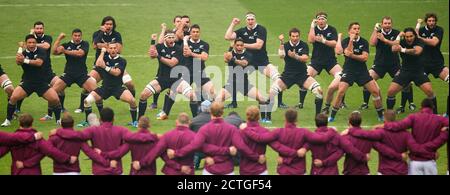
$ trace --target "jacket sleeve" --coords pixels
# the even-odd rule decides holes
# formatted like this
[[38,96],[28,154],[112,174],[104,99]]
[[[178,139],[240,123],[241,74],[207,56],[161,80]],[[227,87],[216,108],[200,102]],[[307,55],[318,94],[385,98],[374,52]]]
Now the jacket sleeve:
[[102,156],[103,156],[108,159],[121,159],[124,155],[128,153],[129,149],[129,144],[125,143],[121,144],[116,150],[106,152],[102,152]]
[[424,144],[422,145],[424,146],[426,150],[431,151],[435,151],[437,150],[446,143],[447,143],[448,139],[448,131],[441,131],[438,137],[435,138],[431,141],[427,142]]
[[358,161],[363,162],[367,162],[367,158],[365,154],[360,151],[355,147],[353,145],[348,139],[347,137],[343,136],[339,136],[339,146],[345,153],[349,154],[355,159]]
[[244,155],[250,159],[254,161],[258,161],[259,155],[255,152],[250,149],[244,142],[242,138],[239,133],[239,130],[235,129],[237,128],[234,128],[232,138],[232,144]]
[[110,162],[107,160],[101,155],[96,152],[85,142],[81,144],[81,149],[86,155],[87,156],[93,161],[100,164],[105,167],[109,167],[110,166]]
[[[158,156],[164,156],[163,153],[166,149],[167,148],[166,135],[164,135],[150,151],[150,152],[145,155],[139,162],[142,167],[146,167],[149,166],[155,161]],[[167,160],[169,160],[168,158]]]
[[92,134],[94,130],[97,127],[90,127],[82,131],[76,131],[61,129],[57,130],[57,135],[65,139],[80,141],[86,141],[92,138]]
[[202,149],[203,152],[208,156],[225,156],[230,155],[229,147],[220,147],[213,144],[203,144]]
[[351,129],[349,132],[349,134],[355,137],[356,137],[373,141],[379,141],[383,139],[384,135],[384,130],[382,129],[377,129],[370,131],[363,130],[359,129]]
[[322,161],[324,167],[328,167],[336,164],[344,154],[344,153],[341,149],[337,149],[337,150],[332,153],[332,154]]
[[133,144],[146,143],[152,143],[157,141],[157,137],[152,134],[148,133],[136,133],[126,132],[124,136],[124,140],[129,143]]
[[30,143],[34,142],[35,140],[34,134],[17,132],[16,133],[12,133],[0,132],[0,145],[7,146],[11,146],[19,144]]
[[175,151],[175,157],[183,157],[192,153],[195,151],[202,149],[202,146],[205,141],[206,136],[206,132],[204,128],[201,128],[197,134],[195,136],[193,141],[189,144],[180,149]]
[[43,140],[39,140],[37,143],[38,149],[39,151],[47,156],[51,157],[51,158],[59,163],[66,163],[70,161],[70,156],[67,154],[62,152],[56,148],[52,146],[50,142]]
[[375,142],[373,146],[375,150],[379,152],[381,155],[391,159],[398,160],[402,160],[402,155],[386,145],[379,142]]
[[316,132],[305,131],[305,134],[307,142],[315,144],[322,144],[328,142],[329,142],[329,140],[333,138],[335,134],[336,133],[331,130],[328,130],[326,133]]
[[269,143],[275,141],[277,138],[278,140],[278,132],[277,130],[271,131],[273,132],[258,133],[248,128],[242,130],[243,134],[250,139],[256,142],[261,143]]
[[404,119],[400,121],[390,122],[385,123],[384,125],[384,129],[387,130],[396,132],[397,131],[402,131],[412,127],[413,124],[415,119],[415,115],[413,114],[410,115]]
[[45,156],[44,154],[40,153],[36,153],[35,155],[28,159],[24,161],[23,162],[24,167],[26,168],[30,168],[35,166],[38,165]]
[[272,149],[273,149],[281,155],[281,156],[286,157],[296,157],[297,155],[297,150],[294,149],[287,146],[283,144],[278,141],[274,141],[269,144]]
[[7,154],[10,150],[9,151],[9,147],[4,146],[0,146],[0,158]]

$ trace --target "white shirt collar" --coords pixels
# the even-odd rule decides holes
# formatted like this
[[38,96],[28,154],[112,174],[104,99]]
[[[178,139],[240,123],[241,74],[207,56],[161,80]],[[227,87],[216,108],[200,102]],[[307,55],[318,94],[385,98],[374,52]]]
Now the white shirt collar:
[[190,42],[193,43],[199,43],[200,41],[200,39],[199,39],[196,41],[195,41],[191,38],[190,37]]
[[323,31],[327,29],[328,28],[328,24],[326,24],[326,25],[322,30],[318,25],[317,28],[322,31]]
[[[164,46],[168,48],[169,47],[166,42],[164,42]],[[174,42],[173,45],[171,46],[172,48],[175,44]]]
[[237,52],[234,48],[233,51],[234,53],[241,54],[245,53],[246,49],[244,48],[242,52]]
[[109,59],[117,59],[121,56],[118,54],[117,55],[117,56],[113,58],[110,56],[112,55],[108,55]]
[[248,26],[246,28],[249,30],[254,30],[258,25],[259,24],[255,24],[255,26],[253,28],[249,29]]
[[[76,44],[73,40],[69,41],[74,44]],[[82,41],[84,40],[80,40],[80,44]]]
[[292,47],[295,47],[299,45],[300,43],[300,41],[298,41],[298,43],[294,45],[290,40],[289,42]]
[[392,30],[391,28],[389,32],[385,32],[384,29],[381,29],[382,34],[387,35],[391,34]]
[[27,49],[26,50],[27,53],[33,52],[37,51],[38,48],[37,47],[32,51],[31,51]]
[[352,41],[357,42],[360,40],[361,36],[357,36],[359,37],[355,40]]

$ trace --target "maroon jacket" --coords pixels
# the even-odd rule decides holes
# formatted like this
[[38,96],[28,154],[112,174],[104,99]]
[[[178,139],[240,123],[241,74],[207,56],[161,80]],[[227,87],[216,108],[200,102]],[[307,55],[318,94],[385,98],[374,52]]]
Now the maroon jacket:
[[183,126],[177,126],[176,128],[165,133],[163,137],[161,137],[157,144],[140,160],[140,164],[142,168],[148,167],[154,165],[156,158],[160,156],[165,162],[162,172],[167,175],[181,175],[185,174],[181,172],[181,166],[186,165],[190,166],[192,170],[191,175],[194,175],[193,159],[193,155],[188,155],[184,157],[172,159],[169,159],[166,152],[167,149],[171,149],[175,150],[180,149],[189,144],[195,137],[195,133],[187,127]]
[[[224,122],[223,118],[217,118],[219,119],[214,119],[200,128],[193,141],[188,145],[182,148],[175,151],[175,157],[183,157],[194,152],[194,151],[202,149],[204,144],[209,144],[217,146],[219,148],[225,149],[233,145],[240,151],[242,155],[247,156],[247,158],[254,161],[258,160],[259,155],[251,150],[244,142],[241,137],[238,129],[234,126]],[[233,172],[234,168],[233,160],[230,155],[224,156],[225,160],[217,162],[213,165],[206,165],[205,167],[207,171],[213,174],[227,174]],[[208,151],[203,151],[206,155],[214,157],[214,155],[207,155]]]
[[311,164],[311,175],[339,175],[339,170],[337,164],[338,160],[343,156],[343,152],[339,146],[339,137],[338,133],[333,129],[325,126],[323,127],[319,127],[314,131],[318,134],[323,134],[331,132],[338,136],[332,138],[330,141],[322,143],[310,143],[310,148],[312,155],[312,160],[318,159],[322,161],[322,166],[320,167],[314,166],[314,163]]
[[0,132],[0,146],[11,146],[19,144],[33,143],[32,142],[36,141],[34,135],[34,134],[18,132],[16,133],[12,133]]
[[115,126],[110,122],[104,122],[99,126],[89,127],[82,131],[73,131],[61,129],[57,131],[57,135],[65,139],[84,141],[91,140],[92,147],[100,149],[104,153],[118,150],[120,154],[115,158],[111,160],[118,160],[117,168],[112,168],[96,162],[94,160],[92,163],[92,171],[94,175],[119,175],[123,173],[121,158],[129,150],[129,146],[125,143],[124,138],[127,133],[129,133],[128,129],[119,126]]
[[[354,158],[350,155],[346,154],[344,163],[344,167],[343,174],[346,175],[366,175],[370,173],[368,166],[367,161],[360,161]],[[355,147],[361,152],[365,154],[366,154],[370,153],[372,146],[373,148],[374,142],[371,141],[366,139],[362,139],[351,135],[347,135],[343,136],[344,139],[348,139],[352,144]],[[362,129],[359,127],[353,127],[349,129],[351,131],[354,129]]]
[[[442,127],[448,127],[450,121],[446,118],[438,115],[433,114],[432,110],[428,108],[422,108],[419,113],[411,114],[406,118],[400,121],[394,122],[389,122],[384,124],[384,129],[390,131],[402,131],[406,129],[411,128],[413,137],[418,144],[423,144],[432,140],[439,136]],[[434,160],[429,156],[424,156],[417,154],[413,153],[409,156],[411,160],[418,161],[423,161]],[[434,149],[433,153],[437,152]]]
[[410,133],[406,131],[396,132],[391,132],[381,128],[370,131],[366,131],[359,129],[351,129],[348,133],[356,137],[373,140],[385,145],[393,150],[399,154],[393,157],[396,158],[391,158],[378,148],[376,143],[375,148],[379,153],[379,161],[378,172],[384,175],[408,175],[408,167],[407,162],[403,161],[401,154],[405,152],[409,149],[411,153],[415,153],[424,156],[429,156],[430,158],[434,158],[435,153],[429,152],[426,150],[434,151],[445,143],[445,141],[448,136],[448,132],[443,132],[436,138],[432,141],[422,145],[417,144],[414,139]]
[[[110,165],[109,161],[104,158],[100,155],[95,152],[86,142],[80,141],[67,140],[62,138],[57,135],[52,135],[54,136],[50,136],[49,140],[52,144],[55,147],[61,151],[72,156],[79,156],[81,150],[92,160],[106,167]],[[77,172],[81,172],[78,160],[75,164],[60,163],[54,160],[53,165],[53,169],[54,173]],[[65,130],[70,131],[74,131],[74,128],[65,128]]]
[[[247,127],[243,130],[241,132],[242,139],[243,139],[245,144],[252,150],[257,153],[260,154],[264,155],[266,152],[266,145],[270,143],[271,142],[261,142],[251,139],[251,136],[248,135],[249,131],[256,133],[256,134],[267,133],[269,132],[269,130],[265,128],[260,126],[258,122],[247,122]],[[239,163],[240,167],[240,174],[243,175],[258,175],[262,173],[267,170],[267,166],[266,163],[262,164],[259,163],[247,158],[246,156],[242,156]]]
[[[143,159],[151,150],[155,146],[158,141],[157,135],[152,133],[147,129],[141,129],[135,133],[130,133],[126,135],[124,139],[128,143],[132,161],[139,161]],[[130,171],[130,175],[156,175],[156,162],[154,162],[149,166],[143,167],[139,170],[135,170],[131,165]],[[119,150],[109,152],[104,153],[107,158],[118,158],[124,153]]]
[[[70,155],[64,153],[53,147],[50,142],[43,140],[39,140],[32,143],[15,145],[8,148],[4,147],[0,153],[0,157],[11,151],[12,160],[11,171],[11,175],[40,175],[42,174],[40,165],[40,161],[44,158],[44,155],[50,156],[51,158],[60,163],[65,163],[69,164],[70,159]],[[25,129],[17,129],[16,132],[21,133],[25,133],[29,134],[33,136],[37,131],[31,128]],[[24,168],[20,169],[16,168],[16,161],[22,161],[24,164]]]

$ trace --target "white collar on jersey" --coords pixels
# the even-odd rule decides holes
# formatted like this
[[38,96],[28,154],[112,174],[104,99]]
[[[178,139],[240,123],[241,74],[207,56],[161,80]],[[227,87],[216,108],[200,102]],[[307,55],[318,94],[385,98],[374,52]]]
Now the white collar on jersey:
[[357,42],[360,40],[361,36],[357,36],[359,37],[355,40],[352,41]]
[[[74,44],[76,44],[73,40],[69,41]],[[84,40],[80,40],[80,44],[82,41]]]
[[289,42],[292,47],[295,47],[299,45],[300,43],[300,39],[297,44],[294,45],[290,40]]
[[33,34],[36,39],[39,38],[43,38],[45,35],[45,33],[42,34],[42,36],[38,37],[37,34],[33,33],[35,34]]
[[26,50],[27,53],[33,52],[37,51],[38,47],[37,47],[32,51],[31,51],[27,49]]
[[104,35],[108,35],[108,36],[112,34],[113,32],[113,31],[112,29],[109,33],[107,32],[103,32]]
[[257,22],[254,27],[250,29],[249,29],[248,25],[246,28],[249,30],[253,30],[258,26]]
[[195,41],[191,38],[190,37],[190,42],[193,43],[198,43],[202,40],[198,39],[197,41]]
[[384,29],[381,29],[381,31],[383,35],[387,35],[391,34],[392,30],[391,28],[389,32],[385,32]]
[[245,53],[246,49],[245,48],[241,51],[243,52],[237,52],[234,48],[233,51],[234,53],[241,54]]
[[[166,42],[164,42],[164,46],[168,48],[169,47]],[[174,42],[170,47],[172,47],[176,44]]]
[[[427,31],[433,30],[434,28],[431,29],[427,26],[429,25],[426,25],[424,26]],[[436,29],[436,26],[435,27]]]
[[117,56],[113,58],[110,56],[112,55],[108,55],[109,59],[117,59],[121,56],[118,54],[117,55]]
[[322,31],[323,31],[327,29],[328,28],[328,24],[326,24],[326,25],[322,30],[318,25],[317,28]]

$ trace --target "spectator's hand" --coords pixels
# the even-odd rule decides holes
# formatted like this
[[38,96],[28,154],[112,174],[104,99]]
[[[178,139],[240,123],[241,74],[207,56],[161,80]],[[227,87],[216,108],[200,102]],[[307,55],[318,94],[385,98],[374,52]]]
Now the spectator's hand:
[[264,164],[266,162],[266,158],[265,155],[259,155],[258,162],[260,164]]
[[16,161],[15,164],[16,164],[16,168],[19,169],[23,169],[24,167],[24,165],[22,161]]
[[41,140],[43,137],[43,133],[42,132],[38,132],[34,134],[34,137],[36,141],[39,140]]
[[449,127],[444,127],[440,129],[442,130],[440,131],[448,131]]
[[102,151],[98,148],[94,148],[94,150],[97,154],[101,155]]
[[366,156],[366,160],[367,162],[370,161],[370,153],[367,153]]
[[189,166],[185,165],[184,165],[182,166],[181,167],[181,172],[187,175],[191,173],[192,171],[192,170]]
[[408,161],[408,153],[405,152],[401,154],[402,158],[403,161],[406,162]]
[[49,136],[52,136],[57,134],[57,129],[53,129],[49,132]]
[[70,156],[70,162],[68,163],[72,164],[76,163],[78,158],[75,156]]
[[172,149],[167,149],[167,155],[169,159],[171,159],[175,158],[175,151]]
[[214,165],[215,163],[213,158],[208,156],[206,158],[205,156],[205,161],[208,166]]
[[230,148],[229,146],[230,155],[232,156],[236,156],[237,155],[237,151],[236,147],[232,146]]
[[297,156],[301,158],[304,158],[306,154],[307,150],[304,148],[299,148],[301,149],[297,150]]
[[343,136],[350,134],[349,133],[349,129],[346,129],[340,133],[342,137]]
[[323,166],[323,161],[319,159],[314,159],[313,163],[314,165],[315,166],[319,168]]
[[440,156],[440,155],[437,151],[435,154],[435,160],[438,160]]
[[247,123],[241,123],[239,127],[242,131],[243,130],[247,127]]
[[277,159],[277,164],[279,165],[283,164],[283,158],[280,156],[278,156]]
[[138,172],[141,168],[140,163],[139,161],[133,161],[132,163],[133,169],[137,170]]
[[115,160],[111,160],[110,163],[110,167],[116,169],[117,167],[118,162]]

